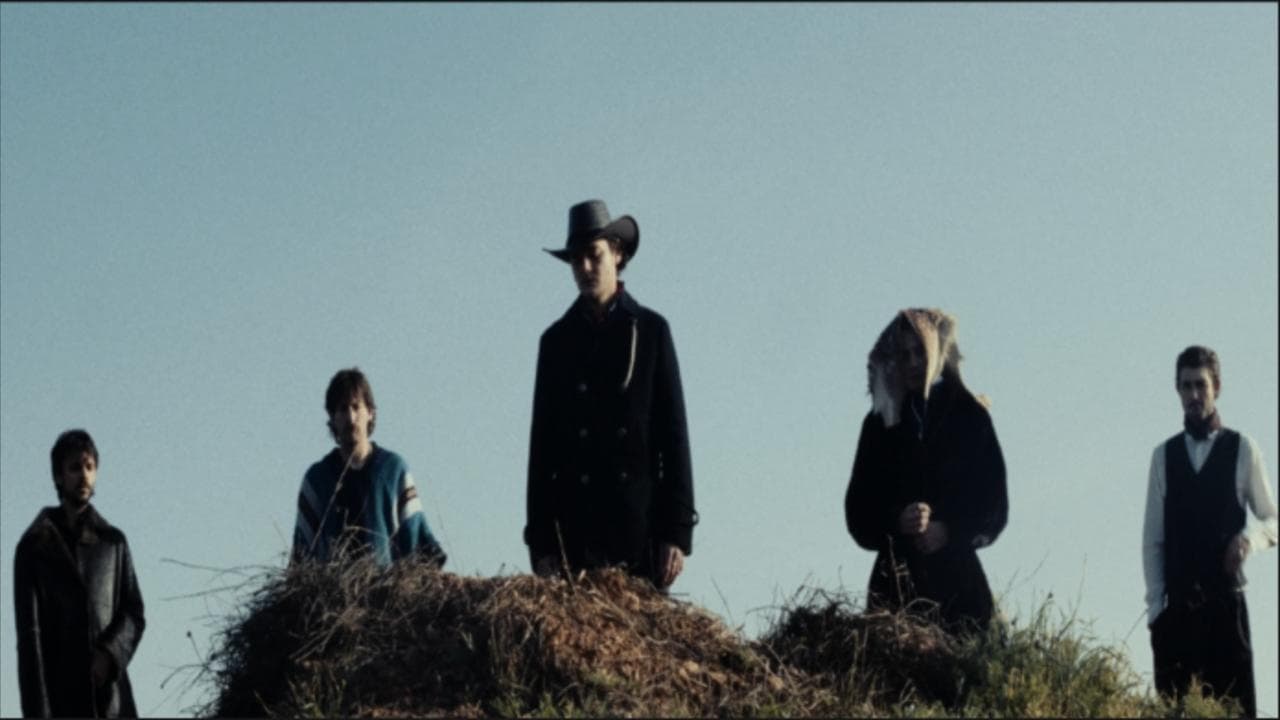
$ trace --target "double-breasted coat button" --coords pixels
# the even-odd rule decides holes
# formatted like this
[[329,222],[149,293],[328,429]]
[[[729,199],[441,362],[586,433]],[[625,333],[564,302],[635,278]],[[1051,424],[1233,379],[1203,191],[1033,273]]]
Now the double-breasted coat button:
[[587,386],[585,382],[580,382],[577,386],[577,391],[580,393],[585,393],[587,390]]
[[585,473],[581,475],[580,480],[581,484],[585,485],[589,483],[589,475]]
[[588,434],[588,430],[585,428],[580,428],[578,432],[579,438],[586,438]]

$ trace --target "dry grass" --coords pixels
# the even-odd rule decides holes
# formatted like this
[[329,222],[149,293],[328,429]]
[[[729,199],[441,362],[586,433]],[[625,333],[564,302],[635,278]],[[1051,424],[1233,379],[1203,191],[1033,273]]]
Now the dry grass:
[[848,598],[813,588],[786,607],[775,624],[759,642],[781,662],[817,677],[825,685],[836,689],[837,696],[862,698],[872,707],[885,707],[906,702],[939,703],[952,708],[962,697],[966,679],[961,652],[962,642],[927,620],[928,612],[894,613],[883,611],[856,612]]
[[1198,699],[1176,708],[1142,690],[1124,657],[1081,636],[1071,622],[1055,625],[1045,607],[1026,628],[999,627],[984,635],[956,639],[916,615],[856,612],[846,597],[813,590],[781,611],[772,628],[759,641],[748,641],[702,608],[659,594],[646,582],[612,569],[550,579],[524,575],[468,579],[408,560],[386,569],[360,558],[324,565],[311,563],[268,573],[236,617],[229,618],[203,671],[216,696],[196,713],[207,716],[464,716],[981,716],[1217,716],[1225,711],[1216,702]]
[[741,715],[745,708],[771,704],[793,681],[787,668],[774,668],[710,612],[659,594],[649,584],[616,570],[594,571],[570,580],[523,575],[469,579],[406,561],[384,570],[365,558],[342,565],[302,564],[272,578],[251,597],[244,619],[228,628],[208,667],[220,696],[203,712],[220,716],[295,715],[452,715],[523,714],[564,703],[601,707],[616,715]]

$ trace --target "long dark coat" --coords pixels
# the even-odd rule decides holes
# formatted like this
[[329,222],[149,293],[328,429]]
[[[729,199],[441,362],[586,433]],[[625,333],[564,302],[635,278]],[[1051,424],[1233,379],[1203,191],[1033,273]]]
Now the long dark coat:
[[[18,646],[18,670],[22,709],[24,717],[137,717],[137,712],[126,667],[139,643],[145,625],[142,601],[125,535],[102,518],[92,506],[86,508],[74,558],[55,522],[56,513],[64,512],[57,506],[44,508],[20,540],[14,558],[14,591]],[[104,649],[114,660],[113,676],[105,686],[95,690],[90,673],[94,649]]]
[[540,342],[535,385],[527,480],[527,524],[523,533],[533,561],[548,554],[560,559],[561,547],[573,570],[623,564],[634,574],[655,580],[655,550],[661,542],[676,545],[687,555],[692,552],[692,527],[696,523],[689,441],[678,362],[668,323],[661,315],[640,305],[622,289],[605,321],[597,326],[588,318],[581,298],[543,333]]
[[[861,547],[877,552],[868,588],[868,607],[897,609],[920,597],[940,604],[942,619],[953,626],[966,620],[985,628],[993,614],[993,597],[975,550],[993,542],[1006,525],[1008,508],[1004,459],[988,412],[957,380],[948,379],[931,393],[924,416],[923,434],[911,408],[904,408],[901,422],[887,429],[880,415],[871,411],[864,420],[845,501],[845,515],[849,532]],[[907,504],[924,501],[932,507],[931,519],[944,522],[948,528],[949,544],[929,556],[917,551],[912,540],[897,533],[898,519]]]

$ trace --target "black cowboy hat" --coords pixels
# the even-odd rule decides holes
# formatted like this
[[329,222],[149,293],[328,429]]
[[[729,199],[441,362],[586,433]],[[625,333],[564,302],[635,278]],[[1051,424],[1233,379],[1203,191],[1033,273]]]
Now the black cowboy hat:
[[623,215],[611,221],[605,202],[596,198],[572,206],[569,210],[568,232],[565,247],[561,249],[543,249],[564,262],[571,262],[574,251],[598,238],[615,238],[619,241],[623,266],[637,252],[639,241],[639,230],[637,222],[630,215]]

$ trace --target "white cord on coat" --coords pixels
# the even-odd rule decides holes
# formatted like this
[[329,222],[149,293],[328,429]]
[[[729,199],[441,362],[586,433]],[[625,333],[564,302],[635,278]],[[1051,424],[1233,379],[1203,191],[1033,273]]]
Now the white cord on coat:
[[625,379],[624,378],[621,389],[624,393],[628,388],[632,378],[635,363],[638,335],[636,318],[632,318],[631,323],[631,338],[629,363]]

